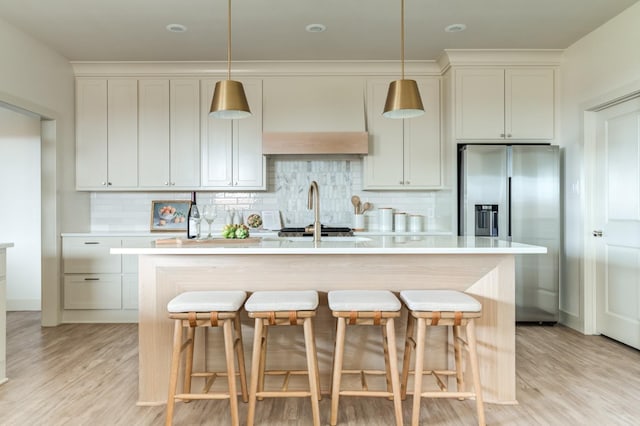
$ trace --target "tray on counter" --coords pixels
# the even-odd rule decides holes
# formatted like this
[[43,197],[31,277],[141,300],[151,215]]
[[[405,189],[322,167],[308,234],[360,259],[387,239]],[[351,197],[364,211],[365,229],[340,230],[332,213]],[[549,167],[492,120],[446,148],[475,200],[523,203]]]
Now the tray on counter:
[[222,245],[237,244],[253,244],[261,242],[261,238],[257,237],[250,237],[243,239],[227,239],[223,238],[203,239],[198,240],[194,239],[180,238],[174,238],[160,239],[155,241],[155,246],[173,245],[196,246]]

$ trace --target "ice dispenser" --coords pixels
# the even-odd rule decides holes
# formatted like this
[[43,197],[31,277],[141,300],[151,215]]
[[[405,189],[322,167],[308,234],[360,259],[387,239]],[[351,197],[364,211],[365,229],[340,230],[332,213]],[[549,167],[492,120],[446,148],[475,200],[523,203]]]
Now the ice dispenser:
[[498,237],[498,204],[475,204],[475,236],[481,236]]

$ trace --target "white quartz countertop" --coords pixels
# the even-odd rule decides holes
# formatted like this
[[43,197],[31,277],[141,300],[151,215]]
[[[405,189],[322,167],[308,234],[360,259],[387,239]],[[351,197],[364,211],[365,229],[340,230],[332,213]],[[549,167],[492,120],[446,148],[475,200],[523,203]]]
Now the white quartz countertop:
[[245,255],[310,254],[316,255],[329,254],[542,254],[547,252],[546,247],[523,244],[483,237],[429,236],[359,236],[348,238],[339,238],[323,237],[322,241],[314,243],[311,238],[264,237],[258,241],[243,243],[236,241],[228,243],[222,240],[214,244],[190,245],[164,244],[159,247],[137,248],[111,248],[111,254],[174,255],[208,255],[241,254]]
[[5,242],[6,243],[0,242],[0,249],[3,249],[7,248],[15,246],[14,245],[13,243]]

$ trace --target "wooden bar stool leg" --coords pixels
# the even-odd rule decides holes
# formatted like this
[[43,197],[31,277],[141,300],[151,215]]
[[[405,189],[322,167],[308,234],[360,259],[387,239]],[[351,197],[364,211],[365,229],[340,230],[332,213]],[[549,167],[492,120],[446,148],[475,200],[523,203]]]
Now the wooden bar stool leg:
[[477,350],[477,345],[474,319],[470,319],[467,324],[466,328],[472,374],[474,385],[474,391],[476,395],[476,405],[479,425],[483,426],[486,424],[484,412],[482,392],[480,381],[480,377]]
[[175,398],[179,369],[182,346],[182,320],[174,320],[174,330],[173,347],[171,365],[169,391],[167,402],[167,415],[165,425],[168,426],[172,425],[175,403]]
[[[460,334],[461,326],[457,326],[453,325],[452,328],[453,333],[454,353],[455,363],[457,391],[460,392],[465,392],[465,387],[463,371],[462,358],[462,349],[460,340],[461,336]],[[464,400],[464,398],[459,398],[459,400]]]
[[391,375],[392,389],[396,421],[397,426],[403,426],[402,404],[400,394],[399,372],[398,371],[395,332],[394,322],[393,318],[388,318],[386,322],[386,327],[387,343],[389,356],[389,367]]
[[[258,383],[258,392],[264,392],[264,384],[266,365],[266,359],[268,339],[269,328],[263,321],[262,326],[262,335],[263,335],[261,343],[260,360],[259,374]],[[261,397],[257,397],[258,401],[261,401],[265,398]]]
[[415,319],[411,313],[412,312],[408,312],[407,319],[407,324],[405,340],[405,345],[404,349],[402,370],[401,385],[401,396],[402,400],[406,400],[408,379],[410,367],[411,351],[413,347],[413,339]]
[[223,320],[223,329],[225,352],[227,372],[229,395],[231,414],[232,426],[239,426],[237,393],[236,386],[234,351],[232,320],[230,319]]
[[238,363],[238,367],[240,378],[240,382],[242,398],[243,402],[248,402],[248,393],[246,377],[246,371],[244,355],[244,350],[242,337],[241,326],[239,315],[234,318],[235,336],[234,344]]
[[337,423],[339,398],[343,360],[344,346],[346,327],[346,319],[340,316],[337,320],[337,328],[335,345],[333,371],[332,378],[331,401],[331,408],[330,425],[335,426]]
[[426,334],[426,322],[424,318],[417,318],[417,331],[415,365],[413,402],[412,413],[412,420],[411,422],[412,426],[418,426],[420,418],[420,406],[422,390],[422,381],[424,362],[425,336]]
[[[191,386],[193,366],[193,362],[195,339],[195,327],[188,326],[187,331],[186,361],[185,365],[183,393],[191,393]],[[191,402],[185,399],[184,402]]]
[[249,393],[249,403],[247,419],[247,426],[253,426],[256,406],[256,395],[258,387],[258,383],[260,363],[263,335],[263,320],[260,318],[256,318],[255,321],[253,347],[252,354],[251,375]]
[[314,327],[311,327],[311,340],[313,347],[313,354],[315,354],[315,365],[316,379],[317,389],[318,401],[322,400],[320,385],[319,367],[318,363],[317,350],[316,339]]
[[[389,348],[389,344],[386,326],[381,326],[382,331],[383,349],[384,357],[386,382],[387,392],[392,392],[392,380],[390,367]],[[387,399],[391,400],[394,398],[390,397]]]
[[320,426],[319,400],[317,379],[318,375],[317,368],[317,361],[315,351],[314,353],[315,346],[313,342],[313,325],[312,318],[305,318],[303,323],[307,364],[310,391],[311,395],[311,401],[313,420],[314,426]]

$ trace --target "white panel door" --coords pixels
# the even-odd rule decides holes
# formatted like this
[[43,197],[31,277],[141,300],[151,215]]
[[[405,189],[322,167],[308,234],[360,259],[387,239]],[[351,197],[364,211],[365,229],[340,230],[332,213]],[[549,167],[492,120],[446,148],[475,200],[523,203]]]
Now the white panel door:
[[107,126],[107,79],[79,79],[76,84],[76,189],[96,189],[106,187],[108,182],[107,169],[107,139],[108,135]]
[[597,130],[596,199],[596,228],[593,233],[596,239],[596,295],[597,299],[596,324],[598,332],[634,347],[640,349],[640,97],[598,112]]
[[455,84],[455,109],[456,139],[463,140],[490,140],[503,139],[505,135],[504,117],[505,105],[504,80],[504,69],[465,69],[456,71]]
[[551,140],[554,136],[555,96],[554,69],[535,69],[506,69],[505,74],[505,135],[507,139],[526,139]]
[[202,119],[201,132],[202,141],[201,145],[202,155],[201,163],[202,169],[201,184],[208,189],[229,189],[232,187],[233,171],[232,160],[232,149],[233,141],[232,128],[233,120],[216,119],[209,116],[209,111],[216,80],[204,80],[201,85],[201,115]]
[[404,176],[403,120],[386,119],[382,115],[390,80],[369,80],[367,86],[367,100],[369,144],[369,153],[364,159],[364,179],[365,189],[385,189],[402,188]]
[[108,146],[107,159],[109,184],[111,188],[136,188],[138,184],[138,97],[137,79],[124,79],[122,80],[109,80],[107,87],[108,105],[107,112],[108,134]]
[[234,120],[233,135],[234,142],[233,153],[233,183],[234,189],[266,189],[265,180],[266,160],[262,153],[262,80],[242,80],[243,85],[252,115],[244,119]]
[[200,101],[199,80],[171,80],[170,85],[170,158],[171,185],[178,188],[191,187],[197,187],[200,183]]
[[163,188],[170,185],[170,171],[169,167],[170,149],[169,133],[170,129],[169,122],[169,80],[139,80],[139,137],[138,141],[139,153],[139,183],[141,187],[158,188]]

